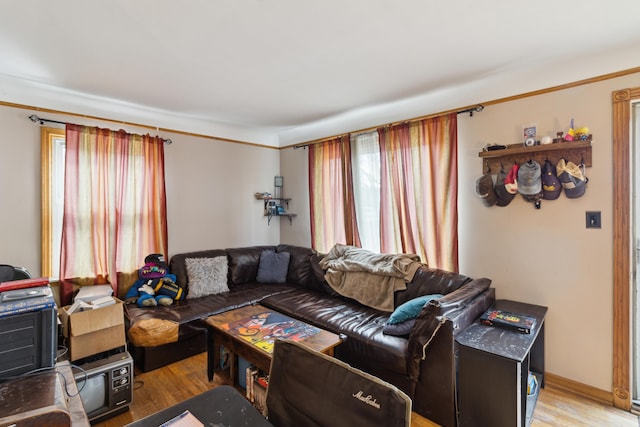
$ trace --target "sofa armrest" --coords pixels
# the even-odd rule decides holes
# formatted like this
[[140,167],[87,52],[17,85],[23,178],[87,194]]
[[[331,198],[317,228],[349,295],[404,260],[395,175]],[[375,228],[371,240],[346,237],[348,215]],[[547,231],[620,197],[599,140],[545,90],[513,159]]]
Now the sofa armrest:
[[458,329],[464,329],[468,324],[466,323],[472,322],[486,309],[485,305],[490,305],[495,296],[494,289],[489,289],[492,280],[485,278],[480,278],[469,281],[456,290],[437,300],[430,301],[421,311],[409,336],[407,355],[407,363],[409,374],[412,379],[418,379],[420,362],[425,359],[427,348],[444,323],[448,321],[453,323],[454,332]]

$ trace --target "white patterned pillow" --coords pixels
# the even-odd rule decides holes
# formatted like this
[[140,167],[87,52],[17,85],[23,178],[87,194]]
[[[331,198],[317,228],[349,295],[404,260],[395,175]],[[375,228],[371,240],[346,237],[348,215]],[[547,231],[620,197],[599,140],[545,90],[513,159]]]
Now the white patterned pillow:
[[226,255],[212,258],[186,258],[185,262],[189,281],[187,299],[197,298],[228,291],[227,279],[228,271],[228,263]]

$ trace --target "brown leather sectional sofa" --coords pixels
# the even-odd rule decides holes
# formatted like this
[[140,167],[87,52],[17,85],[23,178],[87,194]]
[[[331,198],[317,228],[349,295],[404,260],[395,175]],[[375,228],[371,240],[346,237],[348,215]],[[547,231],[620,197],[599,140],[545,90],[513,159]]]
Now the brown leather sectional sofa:
[[[476,320],[495,301],[495,292],[488,279],[474,279],[459,274],[421,266],[405,290],[396,292],[394,299],[395,307],[421,295],[442,294],[442,298],[429,302],[422,310],[408,336],[393,336],[382,333],[390,314],[366,306],[336,294],[324,279],[324,272],[318,262],[323,258],[312,249],[288,245],[276,245],[201,251],[174,255],[171,259],[170,270],[177,278],[177,283],[187,289],[189,284],[185,262],[186,258],[209,258],[227,255],[229,271],[228,279],[229,292],[193,299],[178,301],[167,307],[140,308],[136,306],[127,306],[127,325],[129,330],[145,319],[161,319],[175,321],[179,325],[177,341],[151,347],[137,346],[133,341],[129,347],[139,367],[147,371],[203,351],[206,347],[204,319],[209,316],[243,306],[258,303],[314,325],[344,336],[346,340],[335,349],[335,357],[397,386],[412,398],[412,410],[444,426],[457,425],[456,382],[456,350],[455,336]],[[256,278],[261,254],[264,250],[290,253],[287,284],[256,283]]]

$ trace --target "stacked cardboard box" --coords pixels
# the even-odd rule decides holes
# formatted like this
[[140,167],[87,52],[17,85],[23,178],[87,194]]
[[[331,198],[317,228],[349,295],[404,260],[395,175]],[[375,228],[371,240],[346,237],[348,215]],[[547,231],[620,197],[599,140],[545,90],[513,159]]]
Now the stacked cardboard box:
[[59,314],[63,329],[63,335],[68,341],[71,362],[77,360],[120,347],[125,346],[124,316],[123,311],[123,302],[117,298],[111,297],[115,300],[114,304],[109,305],[98,308],[70,313],[69,310],[71,306],[66,306],[59,310]]

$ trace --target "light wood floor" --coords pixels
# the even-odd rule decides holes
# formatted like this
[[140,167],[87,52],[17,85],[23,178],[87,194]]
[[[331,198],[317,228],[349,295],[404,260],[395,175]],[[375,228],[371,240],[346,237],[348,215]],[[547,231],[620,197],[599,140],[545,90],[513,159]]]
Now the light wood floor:
[[[95,427],[121,427],[129,423],[173,405],[221,384],[220,376],[216,375],[213,382],[208,382],[206,372],[206,352],[148,373],[135,373],[133,402],[127,412],[100,423]],[[626,412],[547,386],[541,393],[534,414],[533,427],[560,426],[594,426],[639,427],[638,417]],[[432,427],[437,425],[413,412],[411,427]]]

